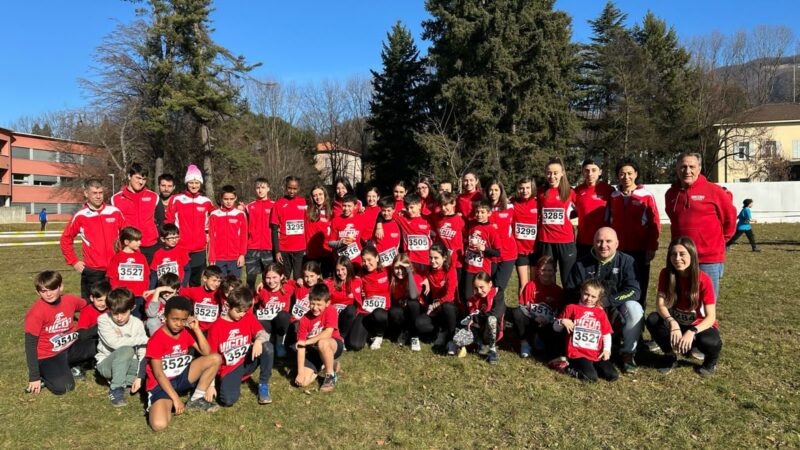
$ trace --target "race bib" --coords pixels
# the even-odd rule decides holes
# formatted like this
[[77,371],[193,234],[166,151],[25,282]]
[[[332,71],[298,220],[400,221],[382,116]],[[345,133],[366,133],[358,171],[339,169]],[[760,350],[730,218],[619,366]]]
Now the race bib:
[[291,310],[291,315],[297,319],[301,318],[310,310],[310,306],[309,301],[307,296],[294,304]]
[[385,250],[379,254],[379,260],[382,266],[382,267],[386,267],[390,266],[397,255],[397,248],[393,247],[392,248]]
[[574,329],[572,339],[573,347],[591,350],[597,350],[600,342],[601,335],[600,331],[576,326]]
[[427,236],[423,235],[408,235],[406,238],[406,242],[408,251],[425,251],[429,250],[429,240]]
[[339,255],[346,257],[352,261],[360,256],[360,251],[356,243],[347,244],[339,249]]
[[169,273],[173,273],[177,275],[179,274],[178,262],[174,261],[169,261],[171,262],[166,262],[158,265],[156,271],[158,279],[165,274]]
[[336,309],[338,314],[339,314],[346,309],[348,305],[342,304],[335,304],[333,305]]
[[670,312],[672,316],[680,325],[690,326],[697,320],[697,316],[695,311],[683,311],[675,308],[671,308]]
[[238,347],[234,348],[227,351],[223,354],[225,361],[226,365],[231,366],[235,365],[245,357],[249,349],[249,345],[245,345]]
[[465,253],[465,260],[468,265],[474,267],[479,268],[483,268],[483,264],[484,258],[481,253],[473,250],[469,249]]
[[381,296],[371,296],[373,297],[368,297],[364,299],[362,306],[364,310],[371,313],[376,309],[381,308],[386,309],[386,298]]
[[69,347],[77,340],[78,336],[78,332],[70,332],[57,335],[50,338],[50,342],[52,345],[52,352],[59,352]]
[[542,213],[542,223],[549,225],[560,225],[564,224],[565,220],[565,210],[561,208],[543,208]]
[[283,310],[283,306],[281,304],[277,304],[271,303],[262,308],[256,310],[256,315],[258,320],[272,320],[276,317],[279,312]]
[[219,306],[215,304],[195,303],[194,308],[194,314],[196,319],[201,322],[210,323],[216,321],[218,317]]
[[192,356],[187,354],[188,355],[176,356],[167,356],[162,359],[162,368],[166,376],[171,379],[180,375],[190,364],[192,360]]
[[118,274],[119,280],[124,281],[143,281],[144,271],[144,265],[140,264],[130,263],[123,263],[118,266]]
[[530,306],[530,310],[531,314],[535,317],[544,317],[548,322],[552,322],[554,319],[554,312],[547,304],[541,303],[537,303]]
[[537,225],[535,224],[515,223],[515,238],[519,240],[534,241],[536,237],[537,233]]
[[304,235],[304,220],[287,220],[285,226],[285,231],[286,235],[290,236],[299,235]]

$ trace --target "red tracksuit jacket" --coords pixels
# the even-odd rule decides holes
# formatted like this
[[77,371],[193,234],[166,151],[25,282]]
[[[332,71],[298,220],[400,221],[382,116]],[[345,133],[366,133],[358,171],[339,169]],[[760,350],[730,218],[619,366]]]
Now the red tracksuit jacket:
[[270,214],[274,204],[273,200],[266,199],[262,200],[256,200],[250,203],[245,207],[248,215],[248,238],[247,249],[252,250],[272,250],[271,232],[270,225]]
[[119,209],[111,205],[104,204],[99,210],[93,210],[87,205],[76,212],[64,230],[60,240],[61,249],[67,263],[71,266],[80,261],[74,250],[73,241],[76,236],[80,236],[82,243],[83,260],[87,267],[97,270],[105,271],[115,253],[114,244],[119,236],[119,231],[126,226],[125,219]]
[[631,252],[647,250],[657,251],[658,247],[658,241],[661,229],[659,213],[655,198],[652,193],[647,190],[640,184],[627,198],[619,191],[613,191],[608,204],[608,221],[611,227],[616,231],[619,238],[619,250],[625,252]]
[[154,192],[145,188],[138,193],[132,192],[126,184],[120,191],[111,197],[111,204],[119,209],[128,225],[137,228],[142,234],[142,246],[147,247],[154,245],[158,242],[159,235],[155,221],[155,210],[158,204],[158,195]]
[[200,194],[192,194],[187,191],[181,194],[172,197],[166,212],[165,223],[173,223],[180,229],[180,237],[179,246],[185,249],[191,253],[205,250],[207,241],[206,236],[206,232],[208,224],[208,214],[215,209],[210,199]]
[[699,263],[720,263],[725,261],[725,245],[735,232],[736,226],[736,210],[729,197],[722,188],[708,181],[704,176],[700,175],[698,179],[689,188],[682,188],[680,183],[673,184],[665,194],[665,208],[671,223],[671,237],[685,236],[691,238],[697,247]]
[[217,261],[228,261],[235,260],[246,254],[248,239],[248,229],[247,218],[244,212],[234,207],[230,209],[219,208],[209,213],[209,260],[213,263]]

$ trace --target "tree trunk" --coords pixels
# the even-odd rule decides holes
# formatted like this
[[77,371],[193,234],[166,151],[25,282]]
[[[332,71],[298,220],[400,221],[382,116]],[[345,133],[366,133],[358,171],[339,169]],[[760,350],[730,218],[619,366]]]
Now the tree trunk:
[[159,177],[163,174],[164,170],[164,159],[162,155],[160,155],[156,157],[155,162],[154,181],[155,179],[157,183],[158,177]]
[[205,191],[206,196],[213,199],[215,195],[215,191],[213,175],[212,154],[212,149],[210,131],[209,127],[205,124],[201,124],[199,129],[200,139],[203,157],[203,167]]

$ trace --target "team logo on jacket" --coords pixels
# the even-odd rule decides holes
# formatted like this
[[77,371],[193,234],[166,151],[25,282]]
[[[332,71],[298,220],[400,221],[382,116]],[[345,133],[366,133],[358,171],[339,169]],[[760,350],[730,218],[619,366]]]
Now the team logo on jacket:
[[600,322],[594,317],[594,313],[590,311],[583,312],[583,316],[576,321],[576,326],[583,327],[591,329],[600,329]]
[[110,217],[105,219],[107,223],[112,223],[116,222],[116,219],[112,217]]
[[197,206],[196,209],[198,212],[204,212],[205,210],[205,208],[200,206]]
[[693,195],[692,194],[691,199],[696,201],[700,201],[704,200],[705,196],[703,195]]
[[439,229],[439,234],[443,239],[450,240],[456,237],[456,231],[451,228],[451,224],[449,223],[444,223]]
[[179,355],[183,353],[183,352],[182,348],[180,344],[176,344],[178,345],[174,345],[172,349],[172,355]]

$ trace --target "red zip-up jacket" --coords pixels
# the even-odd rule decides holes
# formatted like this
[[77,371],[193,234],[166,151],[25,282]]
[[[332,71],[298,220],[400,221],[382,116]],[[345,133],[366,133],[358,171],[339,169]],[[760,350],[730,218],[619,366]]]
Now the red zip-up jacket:
[[457,213],[461,214],[465,222],[467,222],[474,218],[473,213],[473,209],[474,203],[481,199],[483,196],[480,189],[474,190],[476,191],[460,193],[457,197],[456,209]]
[[166,212],[165,223],[173,223],[180,229],[180,237],[179,246],[192,253],[206,250],[207,240],[206,231],[208,227],[208,214],[215,209],[210,199],[198,193],[193,195],[188,191],[172,197]]
[[670,187],[665,195],[665,208],[671,223],[671,235],[673,239],[679,236],[685,236],[691,238],[697,247],[699,263],[720,263],[725,261],[725,245],[735,232],[736,226],[736,210],[728,196],[722,188],[708,181],[702,174],[689,188],[684,188],[677,182]]
[[99,210],[91,209],[88,204],[75,213],[63,232],[60,241],[61,249],[67,263],[71,266],[79,261],[74,249],[73,242],[76,236],[80,236],[82,243],[83,260],[86,266],[92,269],[105,271],[115,252],[114,245],[119,236],[119,231],[126,226],[124,217],[118,208],[104,203]]
[[159,235],[155,221],[155,211],[159,201],[158,195],[154,192],[146,188],[137,193],[130,190],[127,184],[120,191],[111,197],[111,204],[120,210],[128,226],[136,227],[142,234],[142,246],[147,247],[155,245],[158,241]]
[[619,240],[619,250],[625,252],[632,252],[648,250],[654,251],[658,250],[658,241],[661,229],[659,214],[655,198],[652,193],[646,190],[644,186],[640,185],[628,196],[623,195],[621,191],[613,191],[608,204],[608,223],[617,233]]
[[592,245],[594,240],[594,235],[598,229],[606,225],[606,211],[607,203],[614,189],[609,184],[604,181],[598,181],[595,186],[590,186],[584,183],[575,188],[575,204],[578,216],[578,228],[577,243],[585,245]]
[[246,205],[246,210],[248,217],[248,235],[247,250],[272,250],[271,232],[270,225],[270,215],[274,202],[268,198],[261,200],[256,200]]
[[209,214],[209,262],[236,260],[247,253],[248,231],[247,217],[244,212],[235,207],[230,209],[221,208],[213,211]]

